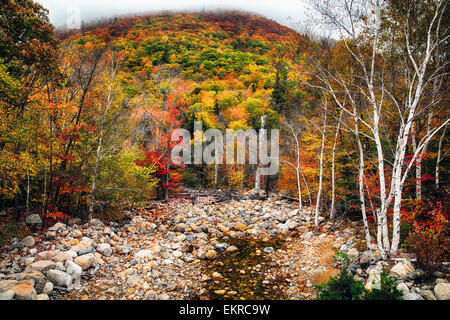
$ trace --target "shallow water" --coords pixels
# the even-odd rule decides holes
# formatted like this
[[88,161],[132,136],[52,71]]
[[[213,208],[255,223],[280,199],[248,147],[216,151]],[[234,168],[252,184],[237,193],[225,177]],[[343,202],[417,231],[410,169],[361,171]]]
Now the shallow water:
[[[226,242],[229,246],[233,245],[239,249],[234,252],[226,252],[220,253],[217,259],[210,263],[206,272],[210,276],[215,272],[219,273],[224,277],[220,279],[213,279],[207,282],[206,289],[209,299],[220,300],[253,300],[276,299],[282,299],[283,295],[279,287],[284,283],[282,279],[271,280],[268,284],[263,282],[266,278],[265,274],[272,264],[271,260],[263,249],[268,247],[272,247],[276,250],[282,247],[283,241],[279,239],[272,239],[265,241],[250,239],[239,239],[224,238],[218,239],[219,243]],[[225,294],[214,292],[219,290],[225,290]],[[261,251],[258,255],[257,249]]]

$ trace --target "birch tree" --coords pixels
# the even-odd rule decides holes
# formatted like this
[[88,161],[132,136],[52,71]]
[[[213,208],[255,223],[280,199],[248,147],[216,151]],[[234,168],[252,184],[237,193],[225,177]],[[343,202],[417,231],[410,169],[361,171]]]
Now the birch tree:
[[108,69],[106,96],[104,102],[104,106],[102,109],[99,128],[99,133],[97,146],[95,154],[95,161],[93,171],[91,187],[91,194],[89,203],[88,214],[88,219],[92,218],[94,210],[96,188],[97,178],[99,171],[99,166],[101,161],[104,157],[108,155],[108,152],[105,152],[104,147],[104,142],[106,126],[106,121],[113,103],[117,92],[115,92],[114,87],[117,73],[120,63],[119,58],[115,57],[114,53],[111,53]]
[[[377,158],[379,191],[379,206],[377,216],[379,237],[378,246],[383,256],[397,253],[400,239],[400,212],[403,187],[412,165],[436,133],[448,123],[448,119],[430,129],[427,135],[417,143],[411,162],[404,169],[405,163],[406,149],[414,120],[425,110],[430,110],[432,104],[426,104],[423,100],[425,90],[435,79],[444,76],[448,62],[437,65],[431,63],[434,52],[448,39],[448,29],[441,30],[443,16],[447,9],[447,1],[430,1],[430,6],[419,6],[415,3],[398,3],[390,1],[363,0],[357,1],[343,0],[345,1],[310,1],[309,3],[322,19],[323,25],[332,30],[344,48],[347,56],[351,58],[351,66],[358,71],[352,75],[342,72],[333,65],[330,69],[322,68],[315,78],[319,84],[312,85],[330,94],[338,106],[349,116],[356,117],[358,122],[369,130],[367,136],[374,144]],[[383,142],[383,124],[387,107],[397,109],[392,115],[397,127],[395,146],[391,152]],[[362,97],[362,103],[366,111],[364,118],[343,104],[343,95],[353,106],[362,104],[356,100],[356,93]],[[393,228],[392,245],[389,238],[387,212],[393,204]],[[392,175],[390,185],[386,176],[386,156],[392,153]],[[411,36],[419,27],[426,32],[425,41],[411,41]],[[392,68],[403,72],[402,77],[404,81],[399,89],[397,78],[390,78]],[[421,10],[420,27],[413,18],[412,11],[417,18],[417,10]],[[398,18],[398,11],[403,19]]]

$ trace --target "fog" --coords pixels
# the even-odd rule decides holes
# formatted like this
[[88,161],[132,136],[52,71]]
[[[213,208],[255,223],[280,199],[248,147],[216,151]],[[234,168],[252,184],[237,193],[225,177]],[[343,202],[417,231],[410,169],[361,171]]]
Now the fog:
[[203,10],[226,9],[239,10],[251,12],[259,14],[276,21],[288,27],[294,27],[300,21],[305,21],[305,6],[301,0],[207,0],[96,0],[36,0],[49,10],[52,23],[57,27],[70,27],[72,18],[74,13],[78,14],[82,21],[86,23],[90,21],[114,16],[140,14],[157,11],[168,10],[178,11],[189,10],[199,11]]

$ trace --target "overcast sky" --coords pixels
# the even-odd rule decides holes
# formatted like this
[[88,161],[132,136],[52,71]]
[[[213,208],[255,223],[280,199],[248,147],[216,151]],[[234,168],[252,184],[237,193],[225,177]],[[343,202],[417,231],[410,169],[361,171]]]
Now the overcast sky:
[[187,10],[232,9],[236,9],[258,13],[289,27],[294,27],[294,24],[305,19],[305,7],[301,0],[36,0],[49,10],[52,23],[59,27],[65,27],[73,21],[73,16],[78,14],[84,22],[88,22],[93,19],[110,17],[116,15],[130,14],[164,10]]

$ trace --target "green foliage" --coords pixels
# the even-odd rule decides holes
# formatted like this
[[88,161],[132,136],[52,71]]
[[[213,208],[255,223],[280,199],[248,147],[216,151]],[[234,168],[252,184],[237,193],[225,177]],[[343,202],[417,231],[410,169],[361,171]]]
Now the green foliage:
[[397,288],[395,283],[396,279],[388,277],[389,272],[384,270],[381,274],[380,289],[375,288],[370,291],[366,291],[364,295],[364,300],[401,300],[403,293],[399,290]]
[[341,250],[336,250],[336,252],[334,256],[333,255],[333,259],[341,268],[345,268],[350,264],[350,260],[346,252],[340,251]]
[[384,270],[381,274],[380,289],[367,290],[364,286],[363,282],[354,278],[348,271],[347,268],[343,268],[338,276],[330,278],[328,282],[321,285],[314,286],[318,292],[317,300],[401,300],[403,293],[396,288],[396,279],[388,277],[388,272]]
[[350,274],[346,268],[343,268],[338,276],[329,278],[331,279],[325,284],[314,286],[318,292],[317,300],[360,300],[365,291],[363,282],[357,280]]

